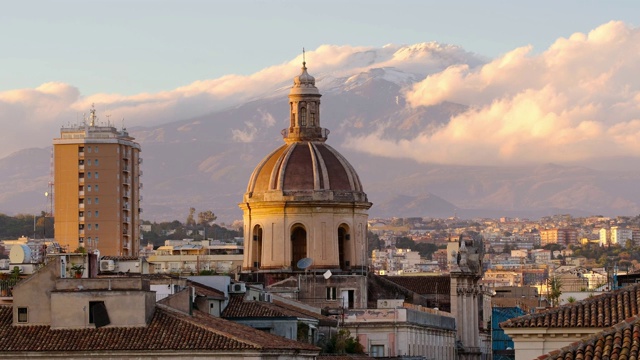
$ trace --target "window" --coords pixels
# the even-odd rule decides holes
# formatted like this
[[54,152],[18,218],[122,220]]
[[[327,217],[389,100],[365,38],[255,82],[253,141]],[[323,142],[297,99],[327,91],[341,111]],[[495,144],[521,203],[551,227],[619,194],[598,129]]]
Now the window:
[[336,300],[337,296],[337,288],[335,287],[327,287],[326,290],[326,299],[329,300]]
[[91,198],[86,198],[87,204],[91,204]]
[[300,118],[300,126],[306,126],[306,108],[304,107],[303,106],[300,110],[299,116]]
[[97,247],[99,241],[99,237],[95,237],[95,246]]
[[98,230],[99,229],[99,225],[97,224],[95,224],[95,230]]
[[98,172],[95,172],[95,177],[94,175],[95,179],[97,179],[99,178],[99,176]]
[[98,159],[95,159],[94,161],[94,165],[97,166],[98,166],[99,162]]
[[92,229],[92,224],[87,224],[87,229],[90,230]]
[[91,179],[91,172],[87,172],[87,174],[86,174],[88,179]]
[[84,212],[80,211],[82,212],[79,212],[79,217],[84,217]]
[[384,345],[371,345],[370,352],[370,356],[375,357],[383,357],[384,355]]
[[92,162],[91,161],[90,159],[87,159],[87,165],[90,166]]
[[96,328],[108,325],[110,322],[106,307],[104,301],[89,301],[89,324],[95,324]]
[[88,153],[91,153],[92,149],[91,146],[89,146],[87,147]]
[[97,217],[99,216],[99,212],[97,209],[94,214],[96,218]]
[[97,147],[99,146],[95,146],[95,150],[94,148],[95,153],[98,153],[99,148]]
[[92,191],[92,185],[87,185],[87,191],[90,192]]
[[95,191],[98,191],[99,189],[99,185],[96,184],[95,187]]
[[315,121],[315,114],[316,113],[312,112],[310,114],[310,125],[312,126],[316,126]]
[[88,237],[87,240],[88,245],[91,246],[92,244],[92,238],[90,237]]
[[94,201],[95,204],[98,204],[99,203],[99,199],[97,196]]
[[28,308],[24,307],[18,307],[17,311],[18,319],[17,317],[18,323],[27,323],[28,321]]

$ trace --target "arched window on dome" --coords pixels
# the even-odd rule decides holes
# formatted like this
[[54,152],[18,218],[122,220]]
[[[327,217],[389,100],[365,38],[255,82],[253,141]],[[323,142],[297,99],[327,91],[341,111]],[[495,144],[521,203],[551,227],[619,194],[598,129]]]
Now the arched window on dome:
[[305,227],[301,224],[295,224],[291,229],[291,263],[292,269],[296,269],[296,265],[298,261],[308,256],[307,255],[307,233]]
[[263,233],[262,229],[260,225],[255,225],[252,232],[251,257],[251,265],[254,270],[258,270],[260,267],[261,261],[262,247]]
[[307,112],[305,107],[302,107],[301,106],[299,115],[300,119],[300,126],[302,127],[306,127],[306,118]]
[[338,243],[339,263],[340,269],[345,270],[349,270],[352,265],[356,265],[352,262],[356,259],[353,258],[351,236],[349,230],[349,226],[346,224],[341,224],[338,228],[337,235]]

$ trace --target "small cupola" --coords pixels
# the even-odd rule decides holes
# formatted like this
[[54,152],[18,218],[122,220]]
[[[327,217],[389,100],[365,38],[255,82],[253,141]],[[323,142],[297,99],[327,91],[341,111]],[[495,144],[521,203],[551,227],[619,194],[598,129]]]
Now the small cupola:
[[320,99],[321,95],[315,84],[315,78],[308,73],[306,65],[304,50],[303,51],[303,64],[300,74],[294,78],[294,83],[289,93],[290,111],[290,127],[281,132],[286,143],[292,143],[304,141],[309,141],[322,142],[326,141],[329,131],[320,127]]

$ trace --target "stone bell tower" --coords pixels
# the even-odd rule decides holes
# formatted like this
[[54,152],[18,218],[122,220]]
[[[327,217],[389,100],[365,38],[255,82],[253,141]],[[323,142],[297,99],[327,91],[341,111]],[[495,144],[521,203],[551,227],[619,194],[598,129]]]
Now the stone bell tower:
[[480,336],[481,311],[479,305],[483,292],[478,283],[483,274],[482,262],[483,256],[483,246],[481,238],[468,240],[461,235],[458,241],[458,250],[450,252],[451,258],[449,263],[451,280],[450,290],[451,304],[451,313],[456,317],[457,337],[457,347],[458,359],[479,360],[491,355],[484,354]]

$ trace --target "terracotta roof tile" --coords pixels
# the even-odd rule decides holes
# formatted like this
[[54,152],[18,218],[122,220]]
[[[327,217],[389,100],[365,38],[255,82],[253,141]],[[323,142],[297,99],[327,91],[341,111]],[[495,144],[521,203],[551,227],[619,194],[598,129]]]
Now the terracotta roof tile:
[[623,360],[636,360],[640,359],[640,317],[636,316],[614,326],[565,347],[540,356],[536,359],[541,360],[579,360],[586,359],[595,360],[600,359]]
[[197,311],[191,316],[177,312],[163,306],[158,305],[149,325],[145,327],[112,327],[77,329],[52,329],[46,325],[12,326],[12,308],[8,306],[0,306],[0,352],[40,351],[45,352],[70,351],[124,351],[147,350],[167,351],[178,350],[229,350],[283,350],[287,349],[308,350],[318,350],[311,345],[297,342],[263,332]]
[[337,325],[336,320],[323,315],[279,301],[274,301],[273,303],[260,301],[244,300],[243,294],[230,295],[229,303],[223,312],[222,317],[227,318],[268,317],[311,318],[319,320],[320,325],[324,325],[333,326]]
[[198,295],[199,295],[211,297],[220,299],[224,299],[225,297],[225,293],[221,291],[206,285],[196,282],[189,280],[187,282],[189,286],[191,286],[195,288],[197,296]]
[[594,297],[537,313],[531,314],[508,320],[499,325],[503,328],[540,327],[562,328],[585,327],[606,328],[619,323],[630,317],[638,315],[640,296],[640,284],[601,294]]

